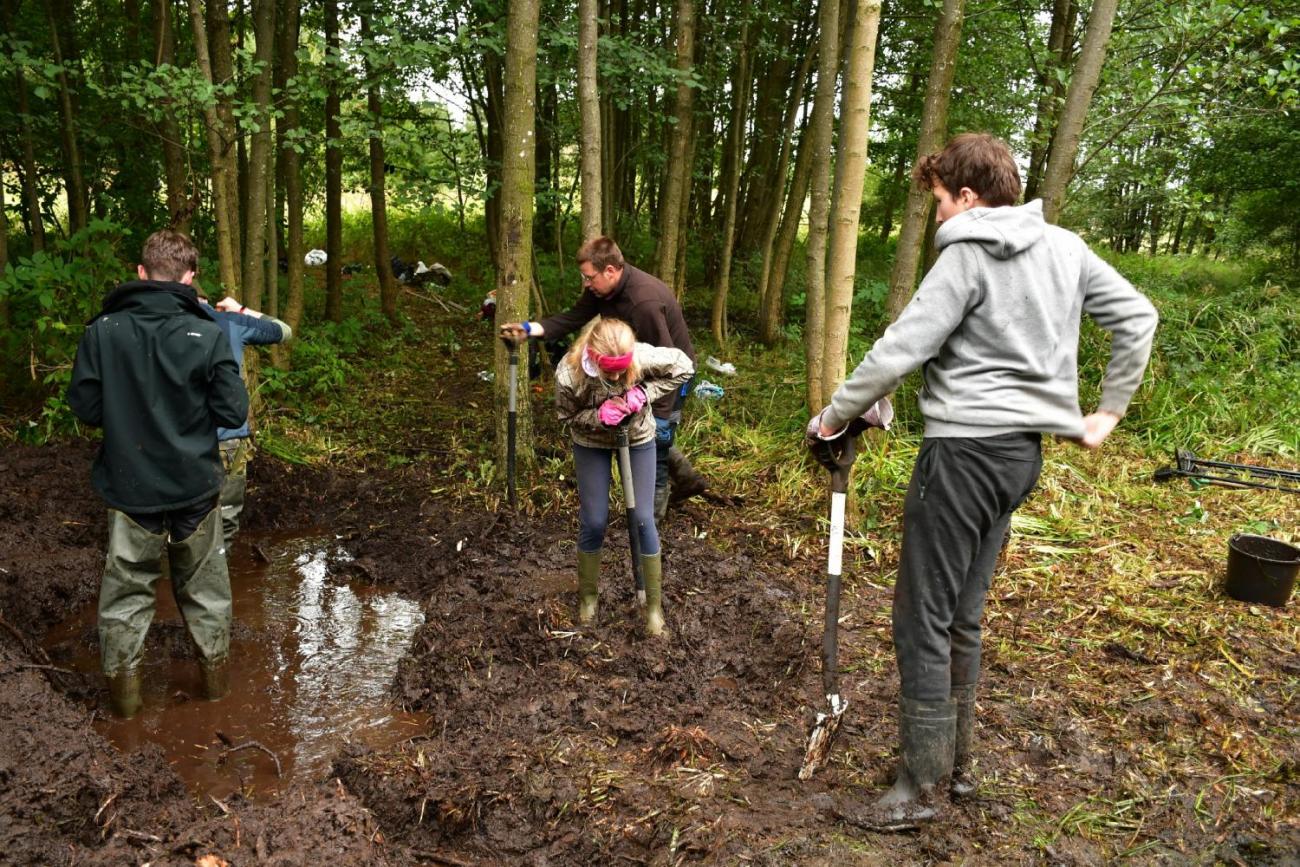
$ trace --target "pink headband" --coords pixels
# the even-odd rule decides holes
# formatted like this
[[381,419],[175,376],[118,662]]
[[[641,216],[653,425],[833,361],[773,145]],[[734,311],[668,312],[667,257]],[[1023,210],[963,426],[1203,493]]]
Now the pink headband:
[[625,354],[617,356],[604,355],[598,352],[593,347],[587,346],[587,357],[605,373],[619,373],[626,370],[631,364],[633,359],[633,352],[629,351]]

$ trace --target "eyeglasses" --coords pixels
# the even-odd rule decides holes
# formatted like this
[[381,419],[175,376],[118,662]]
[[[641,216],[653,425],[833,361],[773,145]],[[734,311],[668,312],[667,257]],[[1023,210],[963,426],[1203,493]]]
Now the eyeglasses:
[[590,274],[580,271],[580,274],[584,285],[590,284],[599,276],[599,272],[594,272]]

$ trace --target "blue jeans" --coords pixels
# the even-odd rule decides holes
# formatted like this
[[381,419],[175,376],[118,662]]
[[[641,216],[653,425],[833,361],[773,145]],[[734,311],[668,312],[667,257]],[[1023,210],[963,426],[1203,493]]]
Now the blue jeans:
[[[609,493],[612,482],[611,459],[617,460],[617,449],[593,448],[574,443],[573,447],[580,505],[578,546],[580,551],[589,553],[601,550],[608,521]],[[638,531],[641,555],[653,555],[660,553],[660,544],[653,512],[653,484],[656,468],[656,449],[654,443],[648,442],[629,448],[636,505],[632,517]]]

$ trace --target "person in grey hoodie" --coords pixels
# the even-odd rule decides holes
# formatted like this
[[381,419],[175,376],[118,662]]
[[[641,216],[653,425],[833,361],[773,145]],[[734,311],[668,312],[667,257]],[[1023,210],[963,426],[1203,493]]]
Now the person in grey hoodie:
[[[921,159],[912,176],[935,197],[939,257],[904,310],[809,425],[809,442],[842,438],[848,423],[882,397],[894,392],[909,373],[923,367],[919,405],[925,421],[924,435],[905,499],[901,556],[893,603],[893,635],[900,677],[900,752],[895,785],[866,810],[846,813],[845,818],[878,830],[902,830],[934,817],[934,790],[947,777],[953,796],[973,792],[968,769],[985,597],[1013,514],[1033,489],[1041,469],[1040,437],[1046,433],[1097,449],[1122,417],[1144,374],[1158,317],[1152,304],[1073,233],[1045,222],[1040,200],[1015,207],[1021,191],[1019,173],[1007,144],[991,135],[969,133],[952,138],[944,150]],[[1111,354],[1102,383],[1099,407],[1085,416],[1079,405],[1077,359],[1080,324],[1084,312],[1111,335]]]

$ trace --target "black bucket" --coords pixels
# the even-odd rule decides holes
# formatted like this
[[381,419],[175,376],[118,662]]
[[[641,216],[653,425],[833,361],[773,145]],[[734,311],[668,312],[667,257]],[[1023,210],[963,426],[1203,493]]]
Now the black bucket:
[[1226,581],[1224,589],[1228,596],[1241,601],[1254,602],[1280,607],[1286,605],[1300,570],[1300,548],[1268,537],[1249,534],[1238,534],[1230,538]]

